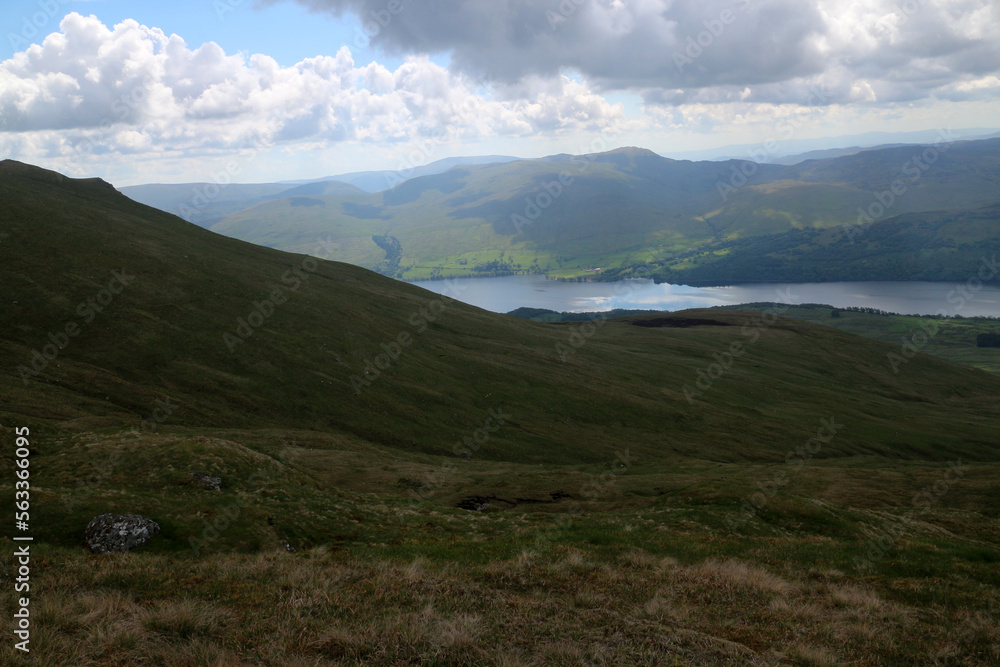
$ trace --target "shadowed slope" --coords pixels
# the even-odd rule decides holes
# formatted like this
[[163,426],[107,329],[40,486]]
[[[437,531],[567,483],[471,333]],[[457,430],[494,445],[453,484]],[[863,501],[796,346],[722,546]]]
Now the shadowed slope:
[[[879,453],[926,458],[996,456],[992,438],[1000,380],[920,355],[894,373],[887,357],[895,348],[806,323],[761,321],[759,314],[690,311],[683,317],[716,319],[731,326],[650,328],[612,320],[583,337],[577,325],[545,325],[482,311],[348,265],[279,252],[222,237],[131,201],[101,182],[76,181],[9,161],[0,169],[2,282],[6,289],[0,319],[4,357],[0,387],[8,413],[75,427],[137,424],[169,399],[171,424],[248,428],[279,427],[342,432],[373,443],[409,450],[451,455],[454,443],[499,407],[510,416],[509,423],[477,456],[512,461],[601,461],[625,444],[643,456],[691,455],[716,460],[772,459],[811,437],[820,418],[835,414],[847,427],[822,455]],[[719,362],[728,366],[703,392],[696,383]],[[79,327],[79,335],[62,337],[71,323]],[[726,356],[738,342],[744,350],[732,359]]]

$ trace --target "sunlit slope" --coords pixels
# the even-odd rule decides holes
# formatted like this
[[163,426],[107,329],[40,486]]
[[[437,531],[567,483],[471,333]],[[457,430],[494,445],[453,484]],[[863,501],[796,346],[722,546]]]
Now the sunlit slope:
[[[994,458],[1000,379],[919,355],[895,373],[887,359],[894,347],[801,322],[753,320],[760,314],[691,311],[670,317],[712,319],[712,325],[641,327],[622,319],[582,333],[575,325],[546,325],[481,311],[349,265],[280,252],[220,236],[126,199],[105,183],[77,181],[7,161],[0,168],[0,277],[4,290],[0,321],[0,390],[6,419],[43,421],[51,427],[92,428],[134,425],[159,414],[171,425],[320,430],[406,451],[453,455],[455,443],[483,424],[492,410],[509,415],[505,426],[475,456],[506,461],[595,462],[610,460],[621,447],[649,459],[686,455],[711,460],[774,460],[813,437],[822,419],[834,418],[845,426],[819,456],[865,453],[922,458]],[[695,396],[702,374],[718,375]]]
[[[227,216],[211,229],[224,234],[281,249],[307,252],[312,238],[326,234],[340,246],[338,259],[406,278],[457,275],[480,275],[531,270],[555,275],[581,275],[589,268],[641,264],[686,269],[676,261],[688,252],[720,252],[720,244],[802,230],[841,229],[869,211],[875,224],[904,213],[946,209],[974,209],[1000,201],[1000,139],[925,146],[894,147],[790,166],[758,164],[745,161],[695,162],[672,160],[634,147],[585,156],[559,155],[544,159],[455,168],[440,174],[413,179],[386,192],[278,199]],[[390,266],[372,236],[391,236],[397,240],[402,254]],[[742,267],[739,281],[759,279],[751,270]]]

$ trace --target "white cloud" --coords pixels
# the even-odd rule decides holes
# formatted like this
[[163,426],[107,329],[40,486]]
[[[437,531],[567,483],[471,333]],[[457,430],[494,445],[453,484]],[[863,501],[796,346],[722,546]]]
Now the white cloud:
[[44,149],[47,157],[73,157],[84,164],[109,153],[157,153],[190,156],[240,148],[255,140],[270,144],[361,142],[405,142],[416,136],[451,134],[458,137],[522,136],[544,131],[565,132],[608,125],[622,119],[624,112],[578,82],[559,77],[540,91],[524,90],[531,96],[518,100],[510,89],[503,98],[475,92],[477,85],[460,73],[453,73],[423,56],[411,56],[394,72],[375,62],[358,67],[346,45],[333,56],[317,56],[283,68],[267,55],[228,55],[213,42],[192,49],[179,37],[127,20],[109,29],[96,18],[73,13],[62,19],[60,31],[0,64],[0,148],[10,153]]
[[[68,14],[55,33],[0,64],[0,154],[74,173],[115,173],[119,179],[197,180],[213,160],[226,160],[254,142],[275,147],[254,164],[262,179],[291,178],[390,166],[415,153],[429,160],[453,154],[496,152],[526,156],[579,150],[584,138],[613,128],[620,145],[642,145],[663,152],[784,137],[792,126],[796,137],[820,133],[995,125],[1000,79],[1000,3],[989,0],[468,0],[403,0],[404,9],[371,31],[375,45],[405,58],[394,70],[376,62],[356,63],[349,47],[283,67],[268,55],[231,55],[212,42],[194,48],[178,36],[128,20],[110,28],[92,15]],[[353,13],[367,21],[388,6],[387,0],[296,0],[315,9]],[[439,65],[426,54],[447,54],[448,66]],[[435,141],[433,152],[416,150],[428,137]]]
[[[372,41],[392,53],[450,53],[453,70],[511,83],[529,77],[549,77],[569,69],[580,73],[600,90],[640,90],[667,103],[732,99],[747,87],[753,100],[778,103],[792,102],[787,93],[825,80],[833,94],[828,103],[907,101],[926,98],[946,88],[957,95],[956,83],[1000,72],[1000,43],[995,36],[1000,23],[1000,3],[991,0],[469,0],[403,0],[402,9],[380,28]],[[386,8],[386,0],[295,0],[311,8],[334,13],[351,12],[365,20]]]

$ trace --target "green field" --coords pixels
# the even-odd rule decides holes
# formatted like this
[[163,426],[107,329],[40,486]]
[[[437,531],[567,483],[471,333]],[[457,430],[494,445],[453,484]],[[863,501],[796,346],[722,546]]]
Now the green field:
[[[8,641],[0,649],[0,663],[35,665],[393,665],[995,665],[1000,658],[995,602],[1000,586],[999,377],[921,353],[894,370],[888,359],[900,346],[762,310],[632,314],[604,322],[541,323],[486,312],[349,265],[271,250],[220,236],[130,201],[100,181],[74,181],[18,163],[0,163],[0,275],[7,302],[0,311],[0,423],[4,447],[0,493],[14,499],[14,427],[30,427],[32,651],[24,656]],[[141,513],[163,528],[150,544],[125,555],[94,556],[81,546],[83,526],[101,512]],[[34,356],[73,322],[80,329],[43,364]],[[221,476],[220,492],[192,486],[189,471]],[[2,597],[6,609],[16,608],[10,568]],[[114,272],[129,278],[126,287],[106,298]]]
[[[785,317],[817,323],[898,346],[896,353],[907,361],[914,352],[929,354],[949,361],[993,373],[1000,373],[1000,348],[978,347],[976,340],[979,334],[1000,332],[1000,319],[980,317],[975,318],[919,316],[868,313],[817,305],[790,307],[781,314]],[[766,309],[776,304],[761,304],[739,309]],[[901,367],[906,361],[896,362]]]

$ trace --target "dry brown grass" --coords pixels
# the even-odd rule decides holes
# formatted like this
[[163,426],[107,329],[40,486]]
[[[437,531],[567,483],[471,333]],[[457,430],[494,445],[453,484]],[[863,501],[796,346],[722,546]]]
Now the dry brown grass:
[[421,558],[402,562],[352,560],[321,549],[299,554],[225,555],[199,561],[138,554],[99,559],[65,552],[37,572],[37,613],[30,656],[15,655],[10,645],[0,647],[0,663],[34,665],[417,665],[881,665],[886,656],[950,657],[952,664],[995,665],[1000,632],[989,617],[961,614],[954,633],[929,632],[919,620],[926,611],[891,602],[859,582],[819,578],[793,579],[746,561],[711,559],[685,566],[645,552],[632,551],[606,561],[577,549],[558,550],[549,556],[524,552],[508,560],[460,567]]
[[732,560],[719,561],[714,559],[710,559],[692,569],[691,574],[721,587],[742,588],[769,594],[787,595],[796,589],[793,585],[763,569],[743,562]]

